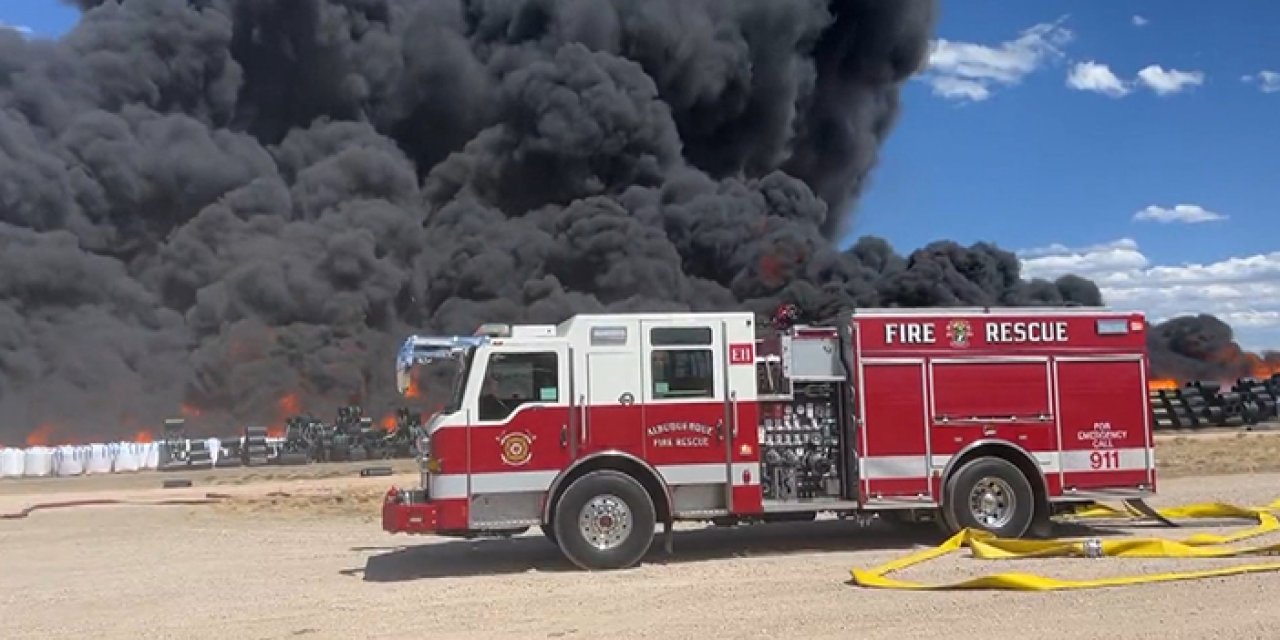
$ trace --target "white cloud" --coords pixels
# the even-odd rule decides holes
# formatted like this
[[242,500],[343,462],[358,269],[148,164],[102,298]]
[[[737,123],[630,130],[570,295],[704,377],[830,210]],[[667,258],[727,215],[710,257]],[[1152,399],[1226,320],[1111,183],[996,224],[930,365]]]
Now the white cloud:
[[930,81],[935,95],[950,99],[966,99],[972,101],[982,101],[990,97],[990,91],[980,82],[954,77],[939,77]]
[[1236,330],[1236,338],[1245,348],[1256,351],[1280,347],[1280,251],[1233,258],[1206,264],[1159,265],[1152,263],[1133,239],[1125,239],[1077,249],[1058,245],[1018,252],[1025,277],[1054,278],[1069,272],[1093,280],[1101,290],[1106,304],[1111,308],[1143,311],[1151,322],[1160,322],[1180,315],[1210,313],[1225,321]]
[[1141,27],[1146,25],[1150,22],[1148,19],[1140,15],[1134,15],[1132,18],[1132,23],[1136,26]]
[[993,87],[1015,85],[1051,59],[1061,56],[1060,48],[1073,38],[1071,31],[1061,26],[1062,18],[1053,23],[1041,23],[1024,30],[1016,39],[993,46],[940,39],[933,42],[928,66],[922,78],[932,86],[934,94],[949,99],[975,101],[989,99]]
[[1268,70],[1262,70],[1256,74],[1243,76],[1242,81],[1246,83],[1257,83],[1261,91],[1265,93],[1273,93],[1280,92],[1280,72]]
[[25,36],[30,36],[33,34],[33,30],[28,27],[20,25],[11,25],[0,21],[0,29],[6,29],[16,31]]
[[1204,80],[1204,72],[1196,71],[1185,72],[1175,69],[1166,70],[1159,65],[1150,65],[1139,71],[1137,79],[1161,96],[1179,92],[1188,87],[1202,85]]
[[1114,74],[1108,65],[1097,63],[1091,60],[1075,64],[1068,74],[1066,81],[1067,86],[1073,89],[1085,91],[1090,91],[1113,97],[1122,97],[1128,94],[1130,90],[1128,86]]
[[1150,205],[1134,214],[1133,221],[1153,221],[1163,223],[1172,223],[1176,222],[1191,224],[1226,220],[1227,216],[1219,213],[1207,210],[1198,205],[1179,204],[1170,209],[1154,205]]

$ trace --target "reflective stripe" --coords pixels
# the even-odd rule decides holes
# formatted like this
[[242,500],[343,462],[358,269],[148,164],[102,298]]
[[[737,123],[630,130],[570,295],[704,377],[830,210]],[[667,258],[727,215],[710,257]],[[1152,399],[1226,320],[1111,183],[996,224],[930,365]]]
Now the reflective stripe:
[[[431,499],[454,499],[467,497],[467,482],[470,477],[472,494],[479,494],[532,492],[549,490],[553,481],[560,474],[559,470],[503,472],[469,474],[452,474],[430,475],[428,491]],[[656,468],[667,484],[673,486],[696,484],[724,483],[726,479],[726,463],[710,463],[706,464],[667,465]],[[734,486],[755,486],[759,484],[759,463],[733,463],[733,476]],[[748,477],[744,483],[744,471]]]
[[[725,481],[726,463],[710,463],[704,464],[665,465],[655,467],[668,485],[675,486],[693,484],[704,484],[721,483]],[[759,484],[760,464],[753,463],[734,463],[732,474],[734,486],[753,486]],[[748,473],[748,482],[743,481],[744,472]]]
[[470,477],[472,493],[508,493],[546,491],[560,472],[556,470],[535,471],[468,474],[429,475],[429,494],[432,499],[454,499],[467,497],[467,482]]
[[863,479],[893,479],[922,478],[928,476],[927,456],[876,456],[861,458],[861,472]]
[[[1148,451],[1154,456],[1154,450],[1145,448],[1129,448],[1125,449],[1098,449],[1057,452],[1029,452],[1036,459],[1043,473],[1093,471],[1146,470]],[[953,456],[945,456],[934,455],[932,461],[934,469],[943,469]],[[1094,454],[1100,454],[1097,460],[1099,467],[1094,467]]]
[[[437,475],[429,476],[429,495],[434,499],[467,498],[467,482],[470,477],[472,493],[505,493],[547,491],[561,471],[555,470]],[[1059,473],[1105,472],[1147,469],[1149,452],[1154,466],[1154,450],[1145,448],[1100,449],[1059,452],[1032,452],[1043,473]],[[871,480],[925,478],[932,472],[944,469],[953,456],[946,455],[922,456],[878,456],[861,458],[861,478]],[[722,463],[664,465],[655,467],[667,484],[672,486],[721,483],[725,481],[726,464]],[[732,477],[734,486],[757,486],[760,481],[759,463],[733,463]]]
[[1152,456],[1151,460],[1154,467],[1154,449],[1142,448],[1119,448],[1115,449],[1103,449],[1068,451],[1062,452],[1061,457],[1062,470],[1069,473],[1088,472],[1105,472],[1121,470],[1145,470],[1148,466],[1148,454]]
[[428,477],[427,493],[431,500],[440,500],[467,498],[467,474],[449,474],[447,475],[432,475]]
[[[1145,448],[1098,449],[1058,452],[1029,452],[1037,461],[1042,473],[1075,472],[1099,472],[1131,470],[1146,470],[1148,466],[1148,453],[1152,454],[1152,465],[1154,465],[1154,450]],[[933,455],[930,459],[930,467],[925,466],[926,456],[877,456],[863,458],[861,462],[862,475],[864,479],[901,479],[926,477],[930,472],[943,470],[954,456],[948,455]]]

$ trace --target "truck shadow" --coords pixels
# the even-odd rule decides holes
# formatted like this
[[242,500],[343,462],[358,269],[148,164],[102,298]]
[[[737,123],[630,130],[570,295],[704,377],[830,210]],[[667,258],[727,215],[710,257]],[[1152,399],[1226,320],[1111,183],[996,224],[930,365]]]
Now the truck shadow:
[[[861,526],[852,521],[823,520],[806,523],[778,523],[724,528],[716,527],[676,531],[674,538],[674,555],[665,554],[661,532],[656,536],[653,546],[643,562],[647,565],[675,565],[736,558],[766,557],[812,552],[892,551],[934,546],[944,541],[942,534],[933,525],[893,526],[881,523]],[[381,548],[387,551],[368,558],[364,567],[342,570],[342,575],[361,576],[365,582],[397,582],[438,578],[474,577],[535,572],[579,571],[560,552],[558,548],[535,530],[510,539],[448,540],[410,546]],[[1059,536],[1114,535],[1128,532],[1076,525],[1058,525],[1054,533]],[[376,551],[380,548],[361,547],[352,551]]]

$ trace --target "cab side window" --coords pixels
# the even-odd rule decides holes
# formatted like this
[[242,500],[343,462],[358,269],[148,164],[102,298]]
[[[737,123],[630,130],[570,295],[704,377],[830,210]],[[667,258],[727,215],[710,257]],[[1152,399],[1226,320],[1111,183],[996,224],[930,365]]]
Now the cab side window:
[[650,331],[652,386],[653,399],[709,398],[714,396],[714,377],[712,343],[713,334],[710,327],[662,327]]
[[534,402],[559,402],[558,375],[558,358],[555,352],[529,352],[525,353],[495,353],[490,355],[479,396],[478,419],[484,421],[496,421],[506,419],[522,404]]

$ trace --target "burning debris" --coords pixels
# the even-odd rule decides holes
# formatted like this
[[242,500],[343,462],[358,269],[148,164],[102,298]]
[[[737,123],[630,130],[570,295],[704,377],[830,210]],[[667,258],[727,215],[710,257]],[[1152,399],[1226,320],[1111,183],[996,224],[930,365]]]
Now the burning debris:
[[165,420],[164,436],[160,443],[158,468],[165,470],[184,470],[192,468],[279,465],[299,465],[314,462],[337,462],[412,458],[416,452],[415,444],[422,433],[422,417],[406,408],[400,408],[382,426],[375,426],[359,406],[339,407],[335,422],[329,423],[310,415],[294,415],[286,420],[286,429],[281,437],[270,436],[264,427],[246,427],[240,437],[229,439],[197,436],[188,432],[185,418]]
[[1265,379],[1280,373],[1280,352],[1250,353],[1242,349],[1235,341],[1231,327],[1213,315],[1202,314],[1175,318],[1149,328],[1148,344],[1154,377],[1170,380],[1176,385],[1196,381],[1209,381],[1228,386],[1234,381],[1247,377]]
[[[237,433],[241,425],[269,423],[274,435],[304,406],[393,406],[392,357],[404,334],[426,332],[469,333],[482,322],[555,322],[577,311],[742,308],[768,313],[786,300],[817,318],[846,306],[1100,304],[1099,288],[1082,278],[1024,281],[1014,255],[987,244],[934,243],[901,257],[883,239],[863,238],[845,252],[835,247],[897,116],[900,85],[924,65],[936,12],[935,0],[548,2],[529,0],[489,3],[394,0],[301,0],[268,4],[250,0],[80,0],[85,12],[74,30],[53,43],[0,32],[0,325],[0,441],[73,441],[138,433],[178,410],[204,433]],[[433,383],[428,380],[414,410],[435,406]]]

